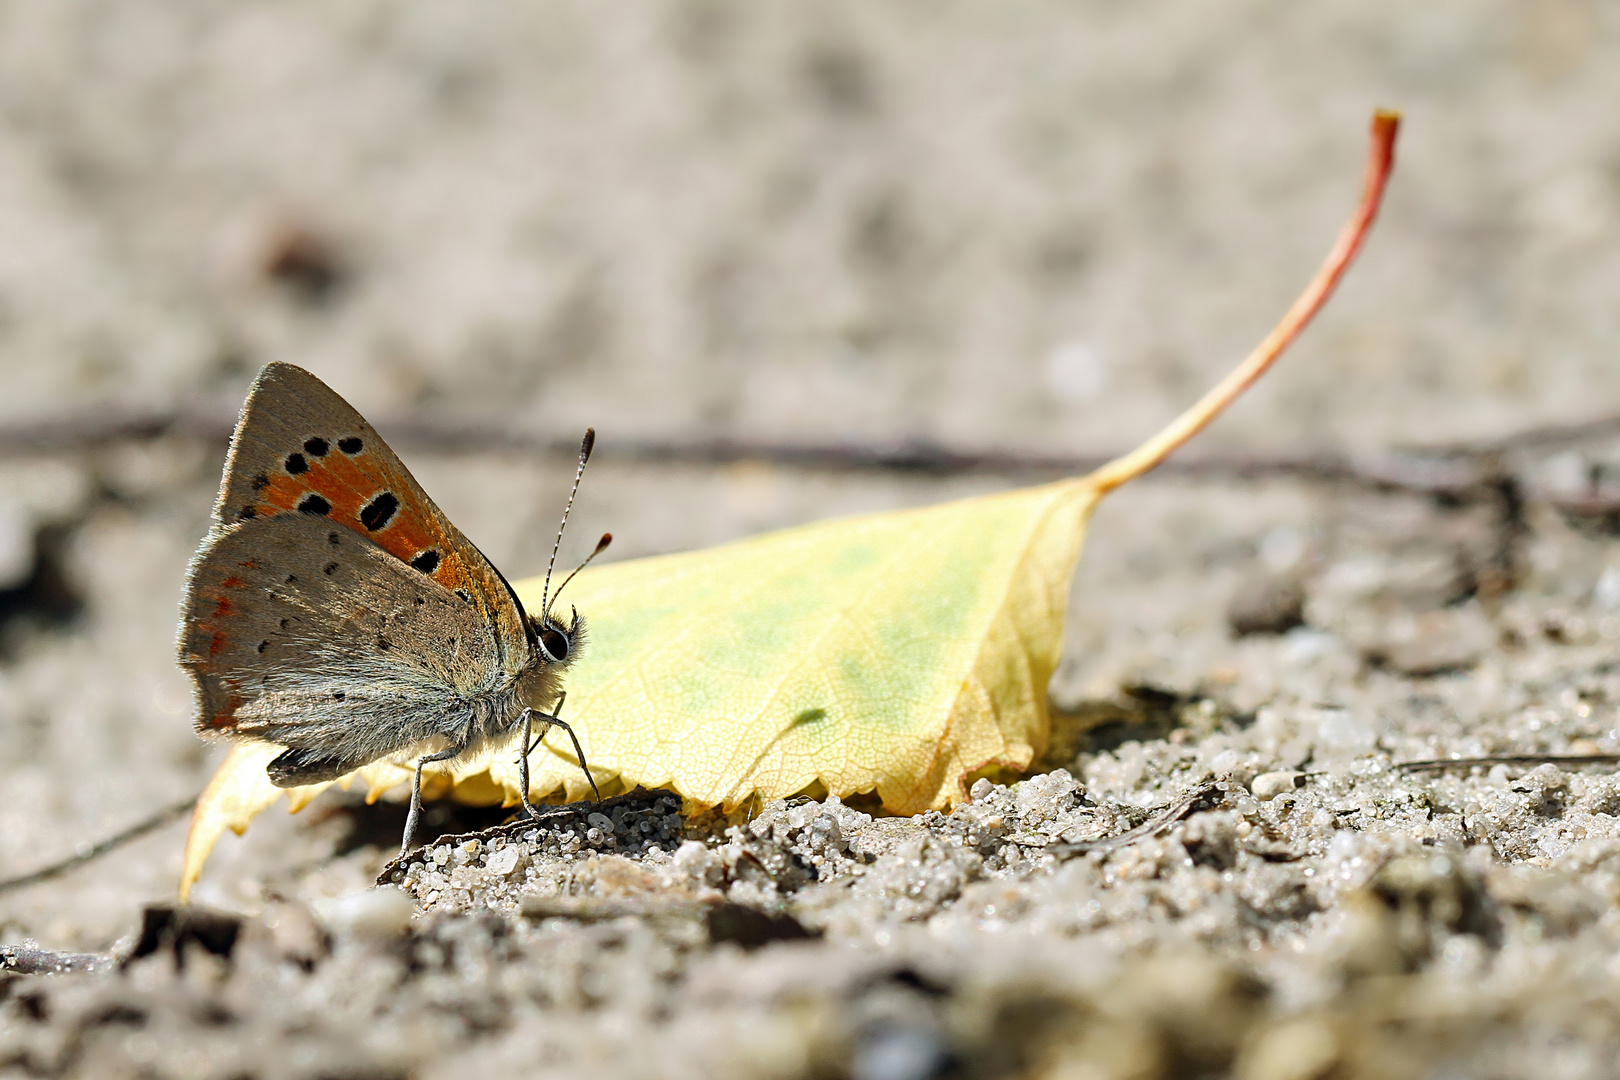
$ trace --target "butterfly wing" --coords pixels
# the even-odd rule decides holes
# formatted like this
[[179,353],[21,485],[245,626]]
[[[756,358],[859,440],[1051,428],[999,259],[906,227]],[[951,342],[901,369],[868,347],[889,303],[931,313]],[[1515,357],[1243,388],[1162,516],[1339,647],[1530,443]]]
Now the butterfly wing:
[[403,563],[474,606],[494,629],[499,666],[513,676],[525,668],[530,658],[529,628],[512,589],[478,549],[445,517],[375,430],[343,399],[312,374],[292,364],[273,362],[262,368],[240,413],[214,514],[216,532],[250,522],[296,514],[327,521],[358,533]]
[[213,536],[194,560],[185,606],[179,658],[197,680],[200,731],[227,731],[307,751],[328,765],[329,779],[373,760],[444,737],[461,738],[479,705],[500,683],[496,634],[478,608],[361,535],[315,516],[295,513],[256,519]]

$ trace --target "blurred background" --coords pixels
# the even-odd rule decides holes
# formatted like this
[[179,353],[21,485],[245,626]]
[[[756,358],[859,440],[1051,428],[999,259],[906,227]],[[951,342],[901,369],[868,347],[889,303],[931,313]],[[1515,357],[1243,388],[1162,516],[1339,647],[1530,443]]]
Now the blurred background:
[[[679,550],[836,514],[934,501],[1047,476],[1016,468],[943,475],[702,458],[726,443],[1087,458],[1125,450],[1184,408],[1263,336],[1314,270],[1356,200],[1371,110],[1398,107],[1407,117],[1384,217],[1338,295],[1281,366],[1189,450],[1265,459],[1347,455],[1354,460],[1605,418],[1620,410],[1615,348],[1620,255],[1620,16],[1592,0],[1402,3],[1380,0],[975,4],[672,0],[615,6],[569,3],[14,0],[0,9],[0,875],[51,861],[198,790],[222,752],[192,735],[190,691],[171,655],[185,564],[205,528],[231,418],[258,366],[277,359],[308,366],[372,419],[454,521],[513,579],[541,572],[570,475],[567,450],[589,424],[600,436],[564,554],[580,555],[608,528],[617,558]],[[1059,701],[1105,698],[1130,678],[1181,688],[1218,675],[1254,701],[1281,685],[1235,638],[1226,609],[1248,575],[1337,558],[1349,525],[1424,532],[1425,499],[1325,506],[1310,480],[1153,477],[1102,507],[1077,582]],[[135,902],[170,893],[184,833],[178,823],[73,878],[0,897],[0,938],[99,948],[128,929]],[[380,848],[345,843],[315,810],[225,842],[197,898],[250,907],[272,888],[326,891],[363,882]],[[1549,490],[1606,491],[1594,458],[1561,454],[1523,466]],[[1608,566],[1608,541],[1592,541],[1569,588],[1592,591]],[[1328,570],[1305,615],[1332,624],[1332,588],[1365,588]]]

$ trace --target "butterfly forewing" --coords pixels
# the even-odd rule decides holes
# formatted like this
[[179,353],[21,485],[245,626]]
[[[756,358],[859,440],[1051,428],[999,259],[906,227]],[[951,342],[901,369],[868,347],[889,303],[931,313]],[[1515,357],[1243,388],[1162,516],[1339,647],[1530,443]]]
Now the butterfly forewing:
[[294,365],[272,362],[262,370],[242,408],[215,511],[216,531],[288,514],[327,521],[363,535],[407,566],[476,606],[496,628],[496,641],[509,646],[498,662],[503,671],[517,671],[527,659],[526,649],[510,647],[528,640],[518,605],[498,572],[441,512],[373,428],[354,409],[315,376]]

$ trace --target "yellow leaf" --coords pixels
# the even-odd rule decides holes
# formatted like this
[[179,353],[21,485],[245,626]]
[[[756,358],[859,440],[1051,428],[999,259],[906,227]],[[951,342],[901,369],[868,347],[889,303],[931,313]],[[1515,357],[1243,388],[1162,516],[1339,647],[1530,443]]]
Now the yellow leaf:
[[[1360,206],[1319,273],[1274,331],[1228,378],[1144,446],[1087,477],[930,507],[821,522],[704,550],[587,569],[570,587],[569,599],[590,621],[590,647],[569,673],[567,711],[597,780],[673,788],[695,807],[723,806],[790,795],[818,784],[841,796],[875,791],[886,809],[901,814],[946,807],[964,798],[966,778],[986,766],[1026,767],[1043,748],[1049,731],[1046,688],[1059,659],[1069,585],[1091,512],[1102,495],[1154,466],[1205,425],[1267,369],[1327,299],[1373,220],[1391,166],[1396,117],[1381,113],[1374,118],[1372,153]],[[279,747],[233,750],[199,802],[188,843],[183,895],[225,827],[240,832],[282,792],[270,785],[263,768]],[[517,769],[510,751],[458,762],[434,775],[437,786],[468,802],[517,802]],[[532,759],[531,793],[581,798],[589,791],[566,739],[554,735]],[[357,772],[377,793],[412,776],[402,765],[379,761]],[[536,611],[542,586],[538,578],[515,586],[527,606]],[[318,785],[291,791],[294,810],[319,790]]]
[[[987,765],[1026,767],[1043,745],[1048,727],[1045,690],[1060,656],[1065,604],[1086,521],[1098,495],[1082,480],[910,510],[815,523],[706,550],[588,569],[570,587],[571,599],[590,619],[590,652],[570,673],[567,707],[594,772],[626,782],[673,788],[699,807],[792,795],[818,780],[838,795],[876,791],[891,812],[914,813],[958,800],[964,776]],[[534,757],[536,793],[584,785],[565,738]],[[540,579],[515,586],[525,603],[540,601]]]

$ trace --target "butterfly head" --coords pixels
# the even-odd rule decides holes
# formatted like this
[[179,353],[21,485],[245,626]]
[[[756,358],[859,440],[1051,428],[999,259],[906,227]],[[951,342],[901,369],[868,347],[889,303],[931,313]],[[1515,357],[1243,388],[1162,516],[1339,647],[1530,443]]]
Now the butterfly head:
[[527,616],[540,655],[546,663],[554,665],[565,665],[577,654],[584,640],[584,623],[577,610],[572,608],[571,619],[566,625],[548,613],[540,616]]
[[[576,656],[583,642],[583,622],[576,608],[571,608],[571,618],[566,626],[552,614],[552,607],[548,606],[542,615],[527,617],[531,637],[540,656],[548,663],[559,665],[567,663]],[[611,543],[611,534],[604,534],[593,552],[564,581],[555,594],[550,597],[549,604],[554,606],[556,598],[579,571]]]

